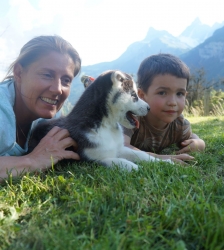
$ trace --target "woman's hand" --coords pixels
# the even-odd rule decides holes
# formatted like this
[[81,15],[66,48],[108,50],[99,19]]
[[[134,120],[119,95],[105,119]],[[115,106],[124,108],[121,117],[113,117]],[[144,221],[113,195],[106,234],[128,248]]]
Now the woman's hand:
[[[55,164],[61,160],[66,159],[70,159],[79,160],[80,158],[78,154],[74,152],[76,150],[77,146],[76,142],[71,138],[68,131],[64,129],[58,127],[54,127],[40,142],[32,152],[26,155],[20,156],[0,156],[0,182],[7,178],[11,175],[12,177],[17,176],[26,172],[32,172],[40,170],[45,170]],[[67,150],[65,149],[69,147],[73,147],[74,151]]]
[[[55,127],[49,131],[46,136],[45,136],[31,153],[27,155],[31,162],[31,169],[35,170],[36,169],[46,169],[52,166],[52,164],[55,164],[64,159],[70,159],[79,160],[80,158],[78,154],[74,152],[77,149],[77,145],[75,141],[70,137],[68,130],[57,127]],[[73,147],[74,151],[66,150],[66,148],[70,148],[68,147]]]

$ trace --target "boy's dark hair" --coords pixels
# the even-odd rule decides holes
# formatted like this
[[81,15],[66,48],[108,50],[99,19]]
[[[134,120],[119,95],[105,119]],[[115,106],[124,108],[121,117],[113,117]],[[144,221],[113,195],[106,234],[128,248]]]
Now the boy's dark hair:
[[137,73],[138,81],[137,79],[138,87],[140,88],[146,93],[153,80],[155,76],[168,74],[181,78],[187,79],[187,85],[188,85],[190,74],[189,68],[180,59],[173,55],[160,53],[160,54],[150,56],[144,59],[140,65]]

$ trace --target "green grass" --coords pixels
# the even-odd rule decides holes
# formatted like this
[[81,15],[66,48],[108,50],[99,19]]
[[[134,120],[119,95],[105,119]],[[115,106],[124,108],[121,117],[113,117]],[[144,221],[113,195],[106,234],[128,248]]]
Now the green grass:
[[43,250],[48,249],[113,249],[199,249],[218,250],[224,249],[224,169],[223,165],[224,159],[224,117],[200,117],[188,119],[192,122],[193,131],[205,140],[207,146],[204,153],[193,153],[195,160],[186,167],[164,163],[150,163],[142,162],[140,170],[129,173],[116,169],[111,170],[103,167],[91,166],[87,164],[62,167],[58,167],[40,175],[27,174],[19,179],[9,181],[0,185],[0,249],[24,250],[29,249]]

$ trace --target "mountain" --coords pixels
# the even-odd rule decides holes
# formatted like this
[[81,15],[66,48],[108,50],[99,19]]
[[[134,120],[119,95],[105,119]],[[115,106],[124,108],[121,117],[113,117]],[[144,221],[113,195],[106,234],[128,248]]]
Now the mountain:
[[74,80],[73,87],[69,99],[72,104],[76,101],[78,96],[82,93],[84,89],[82,84],[80,80],[81,75],[86,74],[95,77],[107,70],[114,70],[118,69],[125,72],[136,75],[139,66],[143,59],[153,54],[160,53],[170,53],[178,56],[190,50],[191,47],[170,34],[166,31],[160,31],[150,28],[146,36],[142,41],[138,41],[131,44],[127,49],[120,57],[113,61],[109,62],[104,62],[93,65],[87,66],[82,66],[82,71],[80,76]]
[[109,69],[119,69],[126,72],[135,74],[142,60],[148,56],[152,54],[163,52],[166,53],[171,53],[178,56],[183,53],[191,49],[191,47],[186,44],[182,42],[177,38],[173,36],[166,31],[160,31],[153,29],[155,28],[150,28],[145,38],[141,41],[135,42],[129,46],[125,52],[121,56],[115,60],[110,62],[99,63],[94,65],[86,66],[82,66],[82,73],[92,75],[94,78],[102,72]]
[[[153,28],[149,28],[147,35],[143,40],[132,43],[122,55],[114,61],[108,62],[104,62],[93,65],[83,66],[80,76],[75,79],[73,83],[69,100],[73,104],[76,102],[78,98],[84,90],[83,85],[80,80],[81,76],[85,74],[96,77],[104,71],[112,69],[118,69],[134,75],[136,74],[139,66],[143,59],[153,54],[160,53],[170,53],[180,57],[190,68],[192,73],[195,69],[204,68],[206,71],[206,76],[209,80],[213,79],[217,79],[224,76],[224,27],[217,29],[214,33],[214,29],[222,24],[215,24],[211,27],[207,25],[202,24],[198,18],[178,37],[174,37],[166,31],[158,31]],[[193,43],[201,43],[194,48],[189,45],[189,41]]]
[[211,26],[201,23],[200,19],[198,18],[197,18],[192,22],[193,23],[189,26],[178,36],[179,40],[187,44],[192,47],[195,47],[201,43],[202,43],[209,37],[213,34],[215,30],[224,26],[224,22],[220,23],[215,23],[215,24]]
[[192,73],[195,69],[204,68],[204,71],[205,69],[207,79],[210,80],[217,80],[221,78],[224,78],[224,25],[223,27],[216,30],[212,36],[208,38],[201,44],[197,46],[191,50],[179,56],[190,68]]

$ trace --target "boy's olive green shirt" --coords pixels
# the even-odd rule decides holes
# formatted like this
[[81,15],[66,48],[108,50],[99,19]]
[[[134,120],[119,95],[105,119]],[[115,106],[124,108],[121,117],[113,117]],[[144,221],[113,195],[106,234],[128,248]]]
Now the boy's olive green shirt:
[[139,129],[135,128],[136,129],[131,129],[123,128],[125,135],[130,136],[131,140],[130,144],[135,147],[139,149],[147,152],[160,153],[164,149],[172,145],[173,144],[177,144],[178,147],[180,147],[180,143],[185,140],[190,139],[192,133],[190,124],[188,120],[184,119],[183,114],[176,119],[172,123],[168,124],[166,128],[162,130],[158,129],[147,123],[145,117],[139,117]]

